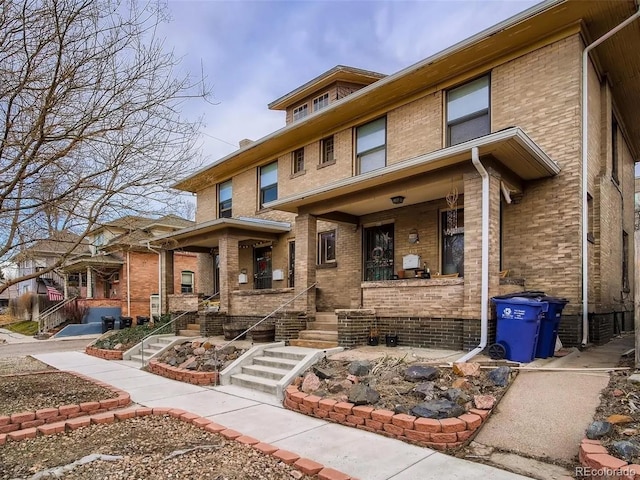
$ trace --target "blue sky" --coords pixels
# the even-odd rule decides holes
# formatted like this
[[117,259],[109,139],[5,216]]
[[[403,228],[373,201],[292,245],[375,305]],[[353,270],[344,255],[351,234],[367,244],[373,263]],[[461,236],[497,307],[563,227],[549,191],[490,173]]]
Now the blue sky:
[[267,104],[336,65],[342,64],[388,74],[394,73],[536,4],[537,0],[442,1],[245,1],[169,0],[168,5],[172,20],[159,32],[166,37],[166,45],[183,58],[182,67],[197,77],[202,71],[211,86],[216,106],[201,101],[188,103],[184,112],[188,117],[204,117],[203,152],[208,164],[235,150],[239,141],[244,138],[257,139],[283,126],[285,122],[284,112],[268,110]]

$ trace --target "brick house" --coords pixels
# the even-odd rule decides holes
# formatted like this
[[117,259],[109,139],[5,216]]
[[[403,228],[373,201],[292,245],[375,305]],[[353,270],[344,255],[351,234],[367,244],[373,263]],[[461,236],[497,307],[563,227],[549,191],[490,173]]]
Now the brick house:
[[[617,324],[632,322],[634,298],[633,232],[634,228],[634,163],[640,149],[640,90],[635,77],[640,67],[640,23],[634,21],[590,51],[585,72],[587,99],[582,99],[584,48],[636,13],[634,0],[592,2],[549,0],[418,63],[389,76],[338,65],[271,103],[269,108],[286,112],[286,126],[256,141],[242,141],[241,148],[177,184],[177,188],[197,194],[196,225],[154,240],[169,266],[176,251],[202,252],[197,290],[208,295],[219,291],[221,321],[257,319],[298,296],[275,316],[276,339],[292,340],[316,318],[336,314],[339,345],[349,346],[365,343],[370,328],[397,334],[400,345],[472,349],[480,343],[482,322],[488,322],[489,345],[496,332],[488,298],[513,291],[537,290],[568,299],[559,337],[567,345],[608,341]],[[171,294],[171,282],[165,282],[165,295]]]

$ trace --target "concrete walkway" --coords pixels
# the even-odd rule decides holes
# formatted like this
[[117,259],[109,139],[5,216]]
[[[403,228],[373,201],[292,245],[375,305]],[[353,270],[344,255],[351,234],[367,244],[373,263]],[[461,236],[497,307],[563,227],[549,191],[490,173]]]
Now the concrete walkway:
[[227,427],[324,464],[354,477],[370,480],[392,479],[397,480],[464,480],[475,478],[490,480],[514,480],[528,478],[488,466],[467,461],[375,434],[310,417],[284,409],[267,397],[234,387],[201,387],[174,381],[135,369],[123,362],[106,361],[77,352],[61,352],[33,355],[38,359],[61,370],[74,371],[113,385],[130,393],[132,401],[144,406],[153,407],[163,406],[180,408],[208,418]]
[[[602,371],[563,371],[549,372],[521,371],[486,424],[475,439],[477,443],[533,457],[559,462],[569,466],[576,464],[579,445],[600,401],[600,392],[608,385],[609,373]],[[616,367],[623,353],[634,347],[634,336],[626,336],[615,339],[603,346],[590,348],[582,352],[576,350],[565,357],[549,360],[541,360],[531,363],[529,367],[594,368]]]

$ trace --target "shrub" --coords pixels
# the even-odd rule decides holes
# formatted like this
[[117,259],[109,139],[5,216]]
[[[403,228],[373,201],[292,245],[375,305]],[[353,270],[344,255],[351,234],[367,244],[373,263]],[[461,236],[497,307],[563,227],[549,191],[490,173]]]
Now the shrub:
[[64,318],[70,323],[78,324],[81,323],[85,316],[88,314],[89,308],[88,306],[80,304],[77,300],[69,303],[64,306],[63,309]]

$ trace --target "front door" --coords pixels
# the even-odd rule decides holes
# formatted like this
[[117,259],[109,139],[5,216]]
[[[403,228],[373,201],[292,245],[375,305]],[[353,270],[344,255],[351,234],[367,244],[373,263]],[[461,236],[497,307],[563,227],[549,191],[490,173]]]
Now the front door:
[[262,247],[254,249],[254,289],[268,289],[272,288],[272,247]]
[[368,281],[391,280],[394,273],[394,224],[388,224],[364,229],[364,261],[365,265],[364,274],[364,280]]

